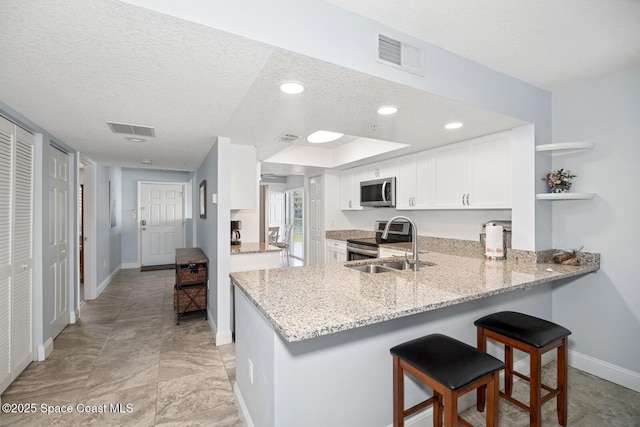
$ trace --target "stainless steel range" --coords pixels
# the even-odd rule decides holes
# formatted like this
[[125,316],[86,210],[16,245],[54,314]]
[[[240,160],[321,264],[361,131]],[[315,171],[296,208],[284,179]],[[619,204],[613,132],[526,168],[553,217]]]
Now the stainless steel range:
[[375,238],[359,238],[347,240],[347,261],[377,258],[379,257],[379,247],[381,243],[411,242],[411,224],[408,222],[395,222],[390,226],[388,238],[385,241],[381,236],[388,221],[375,221]]

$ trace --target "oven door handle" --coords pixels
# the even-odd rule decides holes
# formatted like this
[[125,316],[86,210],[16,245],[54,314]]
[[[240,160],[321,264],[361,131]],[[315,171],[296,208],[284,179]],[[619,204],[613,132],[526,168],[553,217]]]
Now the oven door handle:
[[369,250],[350,247],[348,245],[347,250],[347,252],[355,253],[356,254],[372,256],[377,257],[378,255],[378,251],[376,250]]

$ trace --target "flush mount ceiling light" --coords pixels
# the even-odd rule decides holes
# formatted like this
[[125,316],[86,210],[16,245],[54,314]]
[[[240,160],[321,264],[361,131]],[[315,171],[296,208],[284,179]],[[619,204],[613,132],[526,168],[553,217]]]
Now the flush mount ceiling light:
[[451,130],[454,129],[458,129],[462,127],[463,127],[463,123],[459,122],[450,122],[452,123],[447,123],[444,127],[447,129]]
[[306,139],[311,143],[324,143],[334,141],[340,138],[344,135],[343,133],[331,132],[329,131],[319,130],[309,135]]
[[126,140],[133,142],[142,142],[146,141],[145,139],[133,137],[127,137]]
[[305,89],[305,87],[302,83],[294,81],[289,81],[285,82],[280,83],[280,89],[283,93],[290,94],[298,94],[302,93]]
[[146,165],[150,165],[152,164],[152,160],[148,159],[145,159],[141,160],[141,163]]
[[389,105],[384,105],[386,106],[381,106],[377,109],[377,113],[380,115],[390,115],[395,114],[398,110],[399,109],[395,106]]

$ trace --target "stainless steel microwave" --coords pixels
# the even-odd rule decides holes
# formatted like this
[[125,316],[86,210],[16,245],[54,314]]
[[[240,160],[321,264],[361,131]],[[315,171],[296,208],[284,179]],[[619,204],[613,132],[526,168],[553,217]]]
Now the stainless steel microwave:
[[391,177],[389,178],[379,179],[360,182],[360,206],[379,207],[395,207],[396,203],[396,177]]

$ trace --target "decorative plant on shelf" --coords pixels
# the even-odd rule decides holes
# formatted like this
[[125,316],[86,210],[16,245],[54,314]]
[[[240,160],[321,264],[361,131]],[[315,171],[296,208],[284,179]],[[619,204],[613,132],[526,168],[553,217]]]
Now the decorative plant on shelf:
[[569,170],[560,169],[556,171],[551,171],[546,177],[547,184],[551,193],[568,193],[572,185],[571,179],[577,177]]

